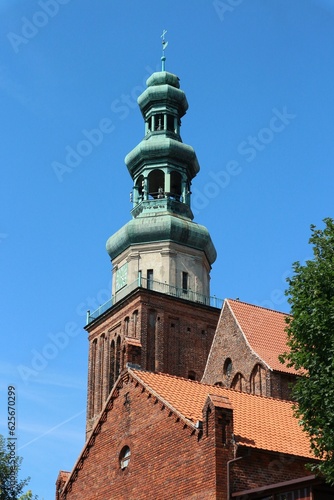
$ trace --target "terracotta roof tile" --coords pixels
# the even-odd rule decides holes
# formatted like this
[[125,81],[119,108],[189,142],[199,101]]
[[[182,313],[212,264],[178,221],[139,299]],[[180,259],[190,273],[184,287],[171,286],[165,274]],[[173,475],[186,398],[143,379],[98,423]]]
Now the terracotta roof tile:
[[285,331],[286,325],[285,318],[289,315],[283,313],[231,299],[227,299],[226,301],[233,313],[253,351],[272,369],[279,371],[294,374],[298,374],[294,368],[290,368],[279,362],[278,356],[288,350],[286,343],[287,341],[287,335]]
[[298,420],[294,417],[291,402],[248,394],[221,387],[201,383],[165,374],[133,370],[128,371],[150,391],[187,419],[195,423],[202,420],[202,409],[209,394],[227,398],[232,405],[234,418],[234,433],[239,444],[255,448],[310,458],[314,458],[310,451],[309,440],[298,424]]

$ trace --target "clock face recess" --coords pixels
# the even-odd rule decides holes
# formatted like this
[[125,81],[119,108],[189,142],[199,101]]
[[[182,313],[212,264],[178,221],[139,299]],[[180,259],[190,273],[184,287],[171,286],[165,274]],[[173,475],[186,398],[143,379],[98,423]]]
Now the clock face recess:
[[120,290],[122,288],[127,285],[127,278],[128,264],[126,263],[117,270],[116,275],[116,291]]

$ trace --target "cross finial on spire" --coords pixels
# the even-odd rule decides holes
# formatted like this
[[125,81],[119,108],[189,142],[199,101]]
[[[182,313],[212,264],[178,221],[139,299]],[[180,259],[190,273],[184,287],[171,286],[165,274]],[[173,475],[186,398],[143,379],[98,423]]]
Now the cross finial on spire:
[[162,71],[165,71],[165,63],[166,59],[165,54],[165,50],[167,47],[168,43],[169,42],[165,40],[165,36],[167,32],[168,31],[164,29],[161,36],[162,40],[162,55],[161,59],[162,63]]

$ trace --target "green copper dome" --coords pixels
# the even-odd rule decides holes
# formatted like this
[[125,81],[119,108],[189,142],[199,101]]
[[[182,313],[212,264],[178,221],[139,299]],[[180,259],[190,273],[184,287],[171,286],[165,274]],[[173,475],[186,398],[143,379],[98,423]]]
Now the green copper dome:
[[170,241],[198,250],[204,251],[208,260],[211,265],[216,259],[217,254],[209,233],[207,229],[203,226],[183,218],[168,214],[157,216],[137,218],[130,221],[107,240],[106,248],[112,260],[129,247],[133,245]]
[[156,105],[162,103],[166,106],[176,109],[180,118],[185,114],[188,108],[188,104],[185,93],[179,89],[179,80],[176,75],[166,72],[158,72],[151,75],[147,81],[147,88],[138,98],[138,103],[144,117],[148,111]]
[[135,172],[139,171],[142,166],[149,164],[153,164],[158,168],[159,163],[168,162],[176,162],[176,164],[183,164],[187,165],[189,177],[192,178],[196,176],[200,169],[195,151],[191,146],[183,143],[172,138],[161,137],[153,134],[149,139],[141,141],[125,158],[125,162],[128,168],[130,175],[134,176]]
[[[145,122],[145,133],[143,139],[124,159],[133,181],[131,196],[133,207],[131,213],[134,218],[108,239],[106,247],[112,261],[132,246],[141,245],[140,251],[149,253],[152,243],[159,243],[157,253],[169,242],[204,253],[210,266],[216,260],[216,252],[209,233],[205,227],[192,221],[193,215],[191,208],[191,182],[198,173],[200,168],[195,151],[190,145],[183,143],[180,135],[181,119],[189,108],[185,93],[180,88],[179,77],[163,70],[152,74],[147,81],[147,88],[138,98],[138,103]],[[208,285],[203,284],[202,270],[198,268],[197,285],[205,290]],[[186,260],[191,258],[193,252],[185,250]]]
[[174,74],[169,72],[163,71],[159,72],[156,72],[151,75],[146,81],[147,87],[159,85],[166,84],[170,85],[178,89],[180,88],[179,78]]

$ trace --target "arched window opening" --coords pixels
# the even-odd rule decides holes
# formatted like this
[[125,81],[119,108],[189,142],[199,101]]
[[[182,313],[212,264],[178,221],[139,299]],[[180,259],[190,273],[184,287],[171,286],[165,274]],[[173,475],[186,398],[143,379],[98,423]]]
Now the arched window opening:
[[90,417],[94,416],[95,410],[95,401],[96,389],[95,385],[96,379],[96,358],[97,344],[97,340],[95,339],[92,343],[91,353],[90,372],[90,392],[91,396],[90,413]]
[[105,338],[105,334],[102,334],[99,340],[99,405],[100,409],[102,407],[103,399],[103,390],[104,370],[104,350]]
[[250,378],[250,393],[258,395],[262,395],[263,391],[264,379],[264,371],[263,367],[259,364],[256,364],[252,371]]
[[124,368],[125,365],[126,367],[126,347],[124,346],[121,353],[121,362],[120,367],[121,365],[121,372]]
[[173,197],[176,201],[180,201],[182,193],[182,177],[180,173],[175,171],[172,171],[170,175],[170,184],[171,188],[170,195],[172,199]]
[[165,175],[163,171],[158,169],[151,171],[149,175],[148,176],[148,188],[149,198],[152,199],[161,198],[165,196],[164,191],[165,193]]
[[130,318],[127,316],[124,321],[124,331],[126,336],[128,336],[129,332],[129,322]]
[[164,115],[162,114],[156,114],[155,117],[154,123],[154,127],[156,131],[159,131],[164,129]]
[[224,363],[223,372],[225,376],[229,377],[231,374],[233,366],[231,358],[226,358],[225,362]]
[[115,381],[115,344],[114,339],[111,343],[110,348],[110,365],[109,384],[109,392],[111,391],[114,385]]
[[134,337],[137,337],[137,332],[138,316],[138,310],[135,310],[133,313],[132,320],[133,318],[133,333]]
[[188,373],[188,379],[195,381],[196,379],[196,372],[191,370]]
[[115,378],[117,378],[120,372],[121,354],[121,341],[120,336],[117,337],[116,348],[116,369]]
[[123,470],[128,467],[128,466],[130,462],[131,452],[129,447],[128,446],[124,446],[121,451],[119,457],[120,468]]
[[239,372],[240,373],[237,373],[233,379],[231,386],[231,388],[242,392],[246,392],[246,385],[244,376]]

